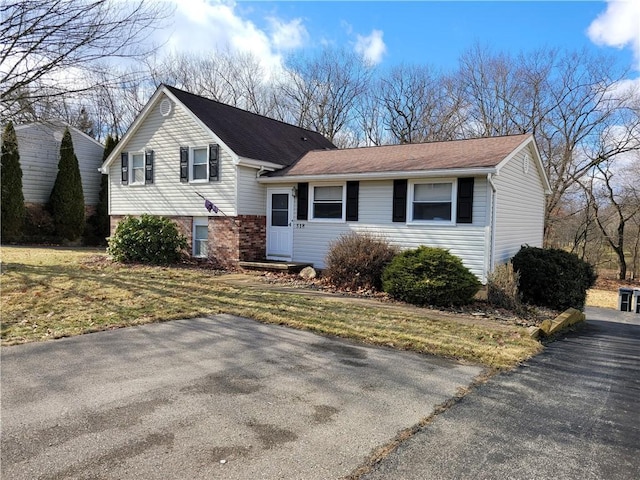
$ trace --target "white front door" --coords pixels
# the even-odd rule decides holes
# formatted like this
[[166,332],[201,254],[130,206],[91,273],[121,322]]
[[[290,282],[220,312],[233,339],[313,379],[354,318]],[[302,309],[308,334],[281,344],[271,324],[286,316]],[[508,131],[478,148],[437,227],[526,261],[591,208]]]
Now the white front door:
[[292,210],[293,206],[291,188],[267,189],[267,258],[274,260],[292,260],[293,224]]

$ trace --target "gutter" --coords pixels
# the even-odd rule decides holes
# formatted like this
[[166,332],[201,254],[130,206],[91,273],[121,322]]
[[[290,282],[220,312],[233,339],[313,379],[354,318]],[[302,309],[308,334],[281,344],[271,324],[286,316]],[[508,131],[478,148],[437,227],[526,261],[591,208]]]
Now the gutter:
[[262,177],[258,179],[258,183],[276,183],[338,181],[357,180],[376,180],[399,179],[422,178],[450,178],[464,176],[472,176],[491,175],[496,173],[496,169],[492,167],[490,168],[456,169],[422,170],[418,171],[365,172],[355,173],[341,173],[335,174],[329,173],[305,175],[287,175],[268,177]]

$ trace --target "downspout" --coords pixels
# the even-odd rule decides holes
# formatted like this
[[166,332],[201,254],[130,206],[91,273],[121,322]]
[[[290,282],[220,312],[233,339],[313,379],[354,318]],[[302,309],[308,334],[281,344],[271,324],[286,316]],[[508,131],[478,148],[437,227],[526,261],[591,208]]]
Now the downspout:
[[489,225],[489,234],[488,245],[489,251],[487,256],[488,258],[488,263],[486,271],[487,276],[492,271],[494,266],[495,252],[496,210],[496,196],[497,188],[493,181],[493,174],[489,173],[487,176],[487,180],[491,188]]

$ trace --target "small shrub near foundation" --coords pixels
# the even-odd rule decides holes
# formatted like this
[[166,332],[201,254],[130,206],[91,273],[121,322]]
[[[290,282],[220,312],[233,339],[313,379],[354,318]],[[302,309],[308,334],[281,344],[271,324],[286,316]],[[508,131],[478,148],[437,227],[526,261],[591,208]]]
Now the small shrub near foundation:
[[428,305],[441,306],[458,306],[467,304],[472,302],[481,285],[478,279],[468,268],[464,266],[460,258],[450,253],[446,249],[421,246],[416,249],[403,251],[397,255],[384,271],[383,276],[383,290],[396,299],[420,306]]
[[373,289],[380,290],[382,285],[382,272],[397,253],[397,249],[389,244],[384,238],[368,233],[350,233],[341,236],[331,244],[326,259],[326,267],[322,275],[336,286],[342,288],[354,290],[363,289]]
[[582,310],[585,303],[587,290],[593,286],[597,277],[594,270],[593,266],[577,257],[577,255],[558,249],[546,249],[534,247],[524,246],[512,259],[514,269],[520,276],[519,290],[525,303],[547,307],[557,310],[564,310],[571,307]]
[[182,251],[187,248],[187,240],[178,230],[177,226],[170,220],[164,217],[143,215],[139,218],[127,217],[119,223],[114,234],[109,240],[107,252],[117,262],[137,262],[155,264],[169,264],[177,262],[181,257]]

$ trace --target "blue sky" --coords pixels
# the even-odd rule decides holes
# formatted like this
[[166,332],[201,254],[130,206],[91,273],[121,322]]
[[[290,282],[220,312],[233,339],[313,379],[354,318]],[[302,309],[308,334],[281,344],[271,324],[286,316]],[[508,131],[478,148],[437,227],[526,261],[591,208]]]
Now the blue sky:
[[[477,41],[501,50],[516,51],[541,46],[595,47],[586,34],[588,26],[607,5],[599,2],[368,2],[356,2],[294,2],[257,4],[245,2],[256,9],[249,17],[259,25],[270,5],[288,19],[299,17],[305,20],[310,37],[309,48],[328,40],[339,45],[354,44],[358,35],[365,36],[376,30],[383,32],[382,38],[387,49],[382,59],[383,64],[404,62],[427,63],[444,68],[455,67],[460,53]],[[631,50],[618,52],[631,62]]]
[[252,52],[268,66],[278,66],[287,55],[309,52],[329,44],[354,50],[372,63],[383,67],[406,63],[426,64],[445,70],[455,68],[460,54],[477,42],[499,52],[520,53],[543,47],[584,48],[616,56],[622,66],[630,68],[630,78],[640,78],[640,0],[581,1],[472,1],[415,1],[395,2],[373,1],[283,1],[176,0],[176,9],[170,28],[162,30],[168,36],[167,50],[204,52],[213,47]]

